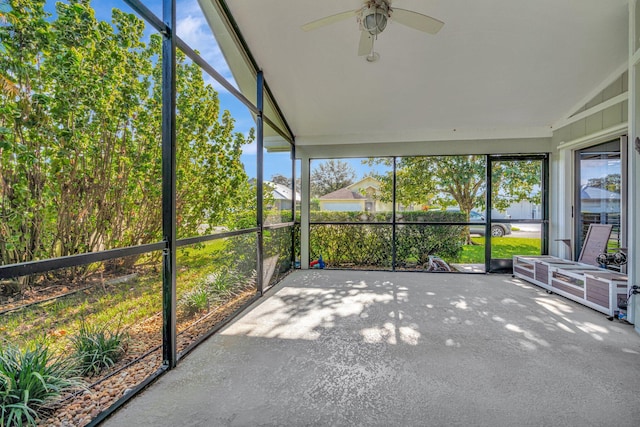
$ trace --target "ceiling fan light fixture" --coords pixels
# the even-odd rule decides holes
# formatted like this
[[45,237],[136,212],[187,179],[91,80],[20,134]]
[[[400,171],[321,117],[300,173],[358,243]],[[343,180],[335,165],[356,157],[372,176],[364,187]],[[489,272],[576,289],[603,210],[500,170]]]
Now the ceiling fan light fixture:
[[391,8],[391,0],[364,0],[362,4],[358,9],[342,12],[309,22],[301,27],[303,31],[310,31],[320,27],[335,23],[355,16],[360,30],[360,40],[358,44],[358,56],[366,56],[367,61],[376,62],[380,56],[373,52],[373,41],[377,39],[378,34],[382,33],[386,28],[388,21],[392,19],[398,23],[410,28],[429,34],[437,34],[445,23],[429,16],[414,11],[398,8]]
[[387,23],[387,12],[384,8],[378,7],[369,7],[363,12],[362,23],[363,28],[367,31],[372,35],[376,35],[381,33],[386,27]]

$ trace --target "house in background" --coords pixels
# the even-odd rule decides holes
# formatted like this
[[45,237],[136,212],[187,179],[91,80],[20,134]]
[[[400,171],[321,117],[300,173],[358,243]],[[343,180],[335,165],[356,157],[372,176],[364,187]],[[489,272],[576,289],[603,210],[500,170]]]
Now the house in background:
[[346,187],[327,194],[319,198],[320,211],[359,211],[371,213],[388,211],[392,211],[392,204],[380,201],[381,189],[381,182],[370,176],[362,179]]
[[604,189],[586,185],[581,187],[580,191],[581,205],[582,212],[605,214],[619,214],[621,207],[621,194]]
[[[271,196],[273,204],[266,206],[267,209],[287,210],[292,210],[293,192],[291,188],[281,184],[275,183],[270,181],[266,181],[263,183],[271,189]],[[295,201],[296,205],[300,205],[301,198],[300,193],[296,191],[295,196]]]
[[[319,198],[320,211],[371,211],[372,207],[371,202],[367,202],[367,199],[356,191],[354,191],[348,188],[343,188],[327,194]],[[366,209],[368,205],[370,209]]]

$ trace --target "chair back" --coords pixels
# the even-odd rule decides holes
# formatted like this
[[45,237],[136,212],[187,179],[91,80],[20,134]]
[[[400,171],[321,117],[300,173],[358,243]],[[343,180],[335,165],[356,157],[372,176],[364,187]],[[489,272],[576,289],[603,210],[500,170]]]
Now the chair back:
[[596,266],[600,266],[597,260],[599,254],[606,253],[609,239],[612,231],[613,225],[607,224],[590,224],[578,260],[578,262]]

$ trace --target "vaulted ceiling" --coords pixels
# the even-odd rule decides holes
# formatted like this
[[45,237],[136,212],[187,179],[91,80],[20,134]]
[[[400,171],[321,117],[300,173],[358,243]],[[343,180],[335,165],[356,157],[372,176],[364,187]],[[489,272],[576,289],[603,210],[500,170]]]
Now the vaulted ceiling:
[[623,69],[628,57],[628,0],[395,0],[391,5],[432,16],[446,23],[437,35],[425,34],[391,21],[374,43],[381,59],[371,63],[358,56],[359,27],[355,17],[308,32],[301,31],[301,25],[319,18],[360,7],[362,0],[226,0],[226,4],[254,58],[260,67],[299,145],[319,144],[539,137],[550,136],[554,125],[574,112],[598,86]]

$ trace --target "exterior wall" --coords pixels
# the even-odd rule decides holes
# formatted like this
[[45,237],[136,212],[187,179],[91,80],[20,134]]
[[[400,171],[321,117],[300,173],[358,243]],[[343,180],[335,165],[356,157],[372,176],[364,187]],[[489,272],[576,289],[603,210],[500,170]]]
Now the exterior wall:
[[372,187],[373,190],[376,191],[380,189],[380,183],[375,179],[371,177],[367,177],[359,181],[346,187],[347,188],[357,192],[364,188]]
[[365,207],[364,204],[364,200],[358,201],[340,201],[328,200],[326,201],[320,200],[320,210],[325,211],[364,211]]
[[[574,221],[572,215],[572,209],[575,198],[575,186],[574,182],[575,170],[575,151],[584,148],[616,139],[628,134],[630,95],[629,86],[629,74],[627,70],[623,70],[588,101],[563,122],[553,133],[552,142],[555,147],[552,157],[551,168],[551,219],[550,254],[567,258],[570,256],[562,243],[554,240],[574,237]],[[627,268],[631,284],[638,268],[638,263],[631,258]],[[630,187],[627,193],[630,204],[634,203],[634,193]],[[634,215],[632,210],[627,210],[627,221],[632,224]],[[630,243],[633,238],[634,230],[628,229],[626,236]],[[634,154],[629,152],[626,167],[630,167]],[[601,210],[603,206],[599,203],[592,208]],[[628,174],[628,181],[634,181],[633,174]],[[623,152],[627,147],[621,147]],[[631,315],[628,320],[633,321]]]
[[[518,219],[542,219],[542,213],[541,209],[538,209],[536,204],[526,201],[521,201],[523,202],[513,203],[506,209],[506,213],[509,218]],[[498,216],[494,216],[494,218],[500,218],[499,214]]]
[[275,205],[277,209],[282,210],[291,210],[292,208],[292,201],[290,200],[276,200],[276,201]]
[[[628,74],[626,71],[588,102],[584,106],[580,108],[567,120],[572,122],[561,127],[553,132],[552,140],[555,145],[589,136],[621,124],[626,124],[628,119],[628,103],[625,98],[616,103],[616,99],[624,98],[620,96],[628,92]],[[614,104],[602,109],[597,108],[610,102],[614,102]]]

